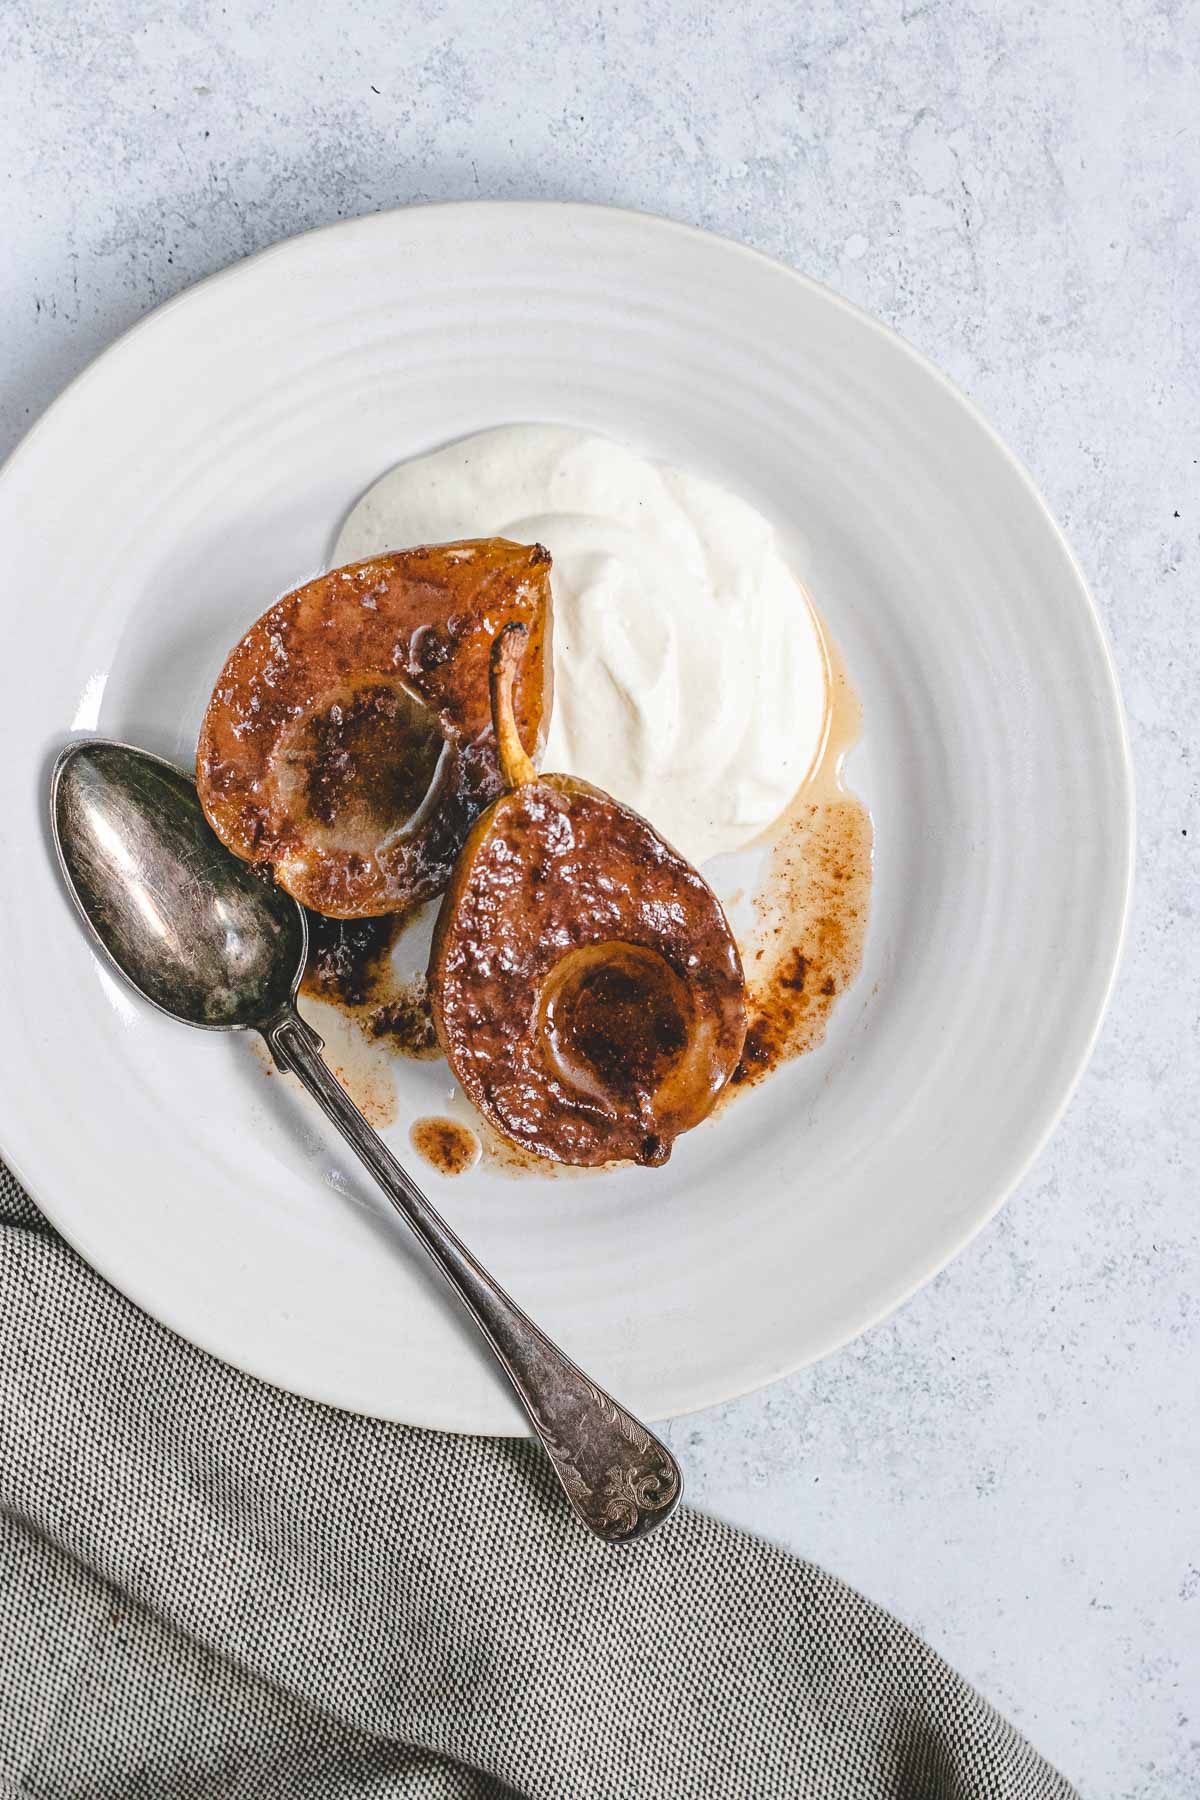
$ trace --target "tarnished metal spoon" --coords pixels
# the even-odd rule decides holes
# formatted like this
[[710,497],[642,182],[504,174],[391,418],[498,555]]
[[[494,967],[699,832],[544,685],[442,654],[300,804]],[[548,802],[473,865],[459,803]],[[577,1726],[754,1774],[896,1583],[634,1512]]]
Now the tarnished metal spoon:
[[54,838],[70,891],[108,958],[146,1000],[182,1023],[212,1030],[258,1030],[279,1067],[296,1074],[433,1258],[480,1328],[518,1395],[577,1515],[590,1530],[611,1543],[642,1537],[671,1515],[682,1491],[681,1471],[667,1448],[558,1349],[490,1276],[445,1223],[361,1114],[321,1058],[322,1040],[296,1011],[295,998],[307,951],[307,926],[300,906],[227,851],[206,822],[193,780],[159,757],[106,739],[71,743],[54,766],[51,807]]

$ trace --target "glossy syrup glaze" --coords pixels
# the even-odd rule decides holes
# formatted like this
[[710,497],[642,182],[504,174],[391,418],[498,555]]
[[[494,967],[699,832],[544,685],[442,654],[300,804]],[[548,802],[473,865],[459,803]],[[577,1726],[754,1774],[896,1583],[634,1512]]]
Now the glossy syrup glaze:
[[674,1137],[706,1116],[737,1062],[745,1030],[740,962],[724,915],[708,884],[642,818],[586,783],[552,775],[528,781],[499,801],[475,826],[441,907],[429,966],[437,1035],[461,1084],[486,1117],[513,1142],[544,1157],[581,1166],[626,1159],[654,1165],[667,1160]]
[[501,789],[490,720],[488,673],[491,644],[501,624],[518,621],[530,635],[517,696],[518,727],[530,749],[538,744],[549,696],[549,555],[542,546],[487,539],[415,548],[331,571],[280,599],[252,626],[226,660],[204,717],[197,756],[197,787],[209,822],[234,854],[257,865],[269,864],[278,884],[321,914],[344,918],[388,914],[441,891],[473,820]]

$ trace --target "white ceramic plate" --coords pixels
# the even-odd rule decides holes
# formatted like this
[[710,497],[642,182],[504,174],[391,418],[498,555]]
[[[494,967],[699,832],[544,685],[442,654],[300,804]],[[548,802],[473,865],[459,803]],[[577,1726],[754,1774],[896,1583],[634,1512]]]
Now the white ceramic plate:
[[[677,1413],[744,1392],[834,1348],[886,1313],[946,1262],[997,1209],[1057,1120],[1090,1049],[1118,958],[1131,867],[1132,787],[1118,692],[1101,628],[1071,554],[1020,467],[963,399],[894,335],[820,287],[738,246],[652,218],[574,205],[439,206],[371,217],[287,242],[205,283],[152,315],[90,367],[29,435],[0,478],[6,640],[0,713],[6,926],[0,946],[0,1138],[9,1161],[65,1237],[122,1290],[188,1338],[270,1381],[341,1406],[430,1426],[492,1433],[523,1429],[519,1413],[454,1309],[301,1099],[266,1077],[247,1044],[175,1027],[128,993],[94,955],[60,886],[46,835],[47,771],[69,735],[101,731],[190,764],[204,702],[227,648],[273,597],[322,568],[345,509],[388,464],[473,430],[513,420],[555,420],[595,428],[737,488],[792,534],[806,581],[841,645],[866,710],[851,776],[876,816],[877,874],[866,965],[821,1050],[777,1075],[678,1146],[668,1168],[569,1182],[428,1176],[436,1200],[489,1266],[583,1365],[646,1417]],[[444,1065],[401,1065],[398,1145],[447,1084]]]

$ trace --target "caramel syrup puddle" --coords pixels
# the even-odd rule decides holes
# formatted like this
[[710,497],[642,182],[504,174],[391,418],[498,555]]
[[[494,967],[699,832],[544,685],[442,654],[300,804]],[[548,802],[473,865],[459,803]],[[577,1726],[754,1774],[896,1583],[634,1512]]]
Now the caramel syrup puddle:
[[461,1175],[475,1165],[481,1155],[481,1143],[474,1130],[449,1116],[426,1116],[416,1120],[410,1129],[410,1141],[414,1150],[432,1167],[442,1174],[449,1177]]
[[752,1086],[782,1064],[809,1052],[823,1041],[837,997],[851,985],[860,970],[869,912],[874,828],[866,805],[843,785],[843,763],[862,732],[862,711],[841,658],[815,610],[827,659],[829,703],[823,747],[813,771],[786,812],[767,834],[771,846],[767,868],[753,901],[755,922],[748,942],[741,946],[745,968],[748,1032],[742,1058],[730,1087]]
[[411,912],[342,922],[308,911],[309,951],[300,989],[301,1000],[320,1004],[301,1008],[326,1042],[326,1058],[345,1090],[376,1129],[383,1130],[396,1123],[399,1113],[394,1071],[396,1054],[425,1060],[439,1056],[423,975],[404,979],[394,965],[392,953],[400,938],[422,909],[414,908]]

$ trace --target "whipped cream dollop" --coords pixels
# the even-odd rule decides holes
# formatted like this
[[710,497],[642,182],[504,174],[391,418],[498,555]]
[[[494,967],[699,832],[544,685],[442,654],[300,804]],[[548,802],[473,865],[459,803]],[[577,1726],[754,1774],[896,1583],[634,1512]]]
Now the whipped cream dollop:
[[543,767],[588,780],[636,810],[694,864],[741,848],[761,835],[784,811],[818,761],[827,729],[828,665],[819,625],[768,521],[745,501],[707,480],[662,464],[604,437],[554,425],[521,425],[489,430],[400,465],[379,479],[353,508],[336,542],[334,567],[408,545],[496,535],[545,545],[552,553],[554,703]]

